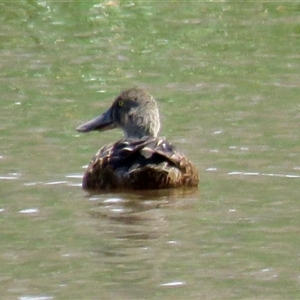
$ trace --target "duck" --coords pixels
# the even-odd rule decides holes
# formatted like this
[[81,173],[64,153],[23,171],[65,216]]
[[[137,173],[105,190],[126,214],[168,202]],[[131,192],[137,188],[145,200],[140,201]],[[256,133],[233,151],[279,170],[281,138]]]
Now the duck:
[[156,100],[148,92],[141,88],[131,88],[120,93],[114,100],[111,106],[103,113],[99,116],[75,128],[78,132],[85,133],[93,131],[104,131],[118,128],[123,131],[124,137],[116,142],[104,146],[94,155],[83,176],[82,187],[85,190],[104,190],[123,189],[136,190],[165,189],[181,187],[197,187],[199,182],[199,175],[196,167],[192,162],[163,137],[158,136],[160,128],[160,118],[158,106]]

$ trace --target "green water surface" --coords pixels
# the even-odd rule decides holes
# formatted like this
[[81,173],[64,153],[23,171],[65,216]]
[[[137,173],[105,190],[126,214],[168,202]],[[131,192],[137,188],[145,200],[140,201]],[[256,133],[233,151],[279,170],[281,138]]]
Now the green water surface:
[[[36,300],[55,299],[298,299],[300,290],[300,224],[299,211],[300,183],[299,134],[300,112],[300,4],[296,2],[247,2],[157,1],[33,1],[1,1],[0,4],[0,227],[0,294],[2,299]],[[178,190],[154,192],[89,194],[80,188],[84,168],[98,148],[122,137],[118,130],[103,133],[77,134],[75,127],[103,112],[120,91],[134,86],[144,87],[158,99],[162,120],[161,136],[165,136],[191,159],[199,170],[201,180],[198,190]]]

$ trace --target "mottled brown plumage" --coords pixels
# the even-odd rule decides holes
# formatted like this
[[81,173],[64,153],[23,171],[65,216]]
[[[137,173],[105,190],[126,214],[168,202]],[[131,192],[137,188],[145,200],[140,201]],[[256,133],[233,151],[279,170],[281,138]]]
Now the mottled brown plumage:
[[156,137],[160,126],[158,109],[156,102],[153,97],[141,89],[130,89],[122,93],[116,98],[111,107],[102,115],[78,127],[77,130],[81,132],[87,132],[93,130],[97,130],[101,131],[119,127],[124,130],[125,138],[115,143],[102,147],[93,158],[86,171],[83,178],[83,188],[88,190],[121,189],[156,189],[180,187],[193,187],[198,185],[199,179],[197,170],[193,164],[182,154],[175,150],[174,146],[169,143],[163,138]]

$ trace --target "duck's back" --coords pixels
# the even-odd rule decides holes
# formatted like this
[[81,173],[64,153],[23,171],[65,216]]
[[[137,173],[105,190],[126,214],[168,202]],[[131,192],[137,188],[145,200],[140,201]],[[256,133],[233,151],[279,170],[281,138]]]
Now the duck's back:
[[141,139],[124,139],[104,147],[94,156],[84,175],[83,184],[83,189],[97,189],[101,190],[106,189],[148,189],[169,188],[183,186],[197,186],[199,181],[198,173],[196,169],[186,157],[175,150],[174,146],[169,143],[163,138],[146,137]]

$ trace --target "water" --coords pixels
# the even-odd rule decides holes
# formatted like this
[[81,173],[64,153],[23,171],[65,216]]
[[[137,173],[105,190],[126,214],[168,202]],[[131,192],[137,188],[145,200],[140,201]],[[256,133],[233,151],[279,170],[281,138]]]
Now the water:
[[[297,299],[300,291],[299,234],[299,129],[300,107],[299,102],[300,36],[298,3],[266,3],[136,2],[62,2],[25,1],[0,3],[1,34],[0,39],[1,72],[0,77],[1,120],[0,151],[0,240],[0,293],[4,299],[189,299]],[[75,133],[76,126],[105,110],[120,90],[139,85],[147,89],[158,99],[162,117],[162,135],[188,155],[198,168],[202,179],[198,189],[186,191],[178,190],[153,192],[89,194],[79,188],[84,167],[100,146],[118,139],[121,134],[118,130],[84,135]]]

